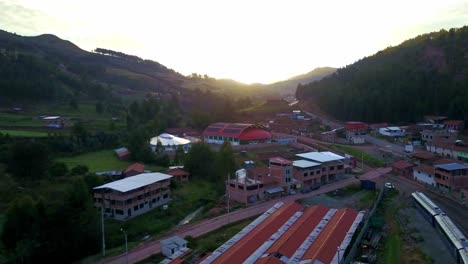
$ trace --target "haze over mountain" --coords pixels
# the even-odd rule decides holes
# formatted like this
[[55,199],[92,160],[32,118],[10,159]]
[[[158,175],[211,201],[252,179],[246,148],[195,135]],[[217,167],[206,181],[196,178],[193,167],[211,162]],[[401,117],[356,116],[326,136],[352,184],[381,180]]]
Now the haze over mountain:
[[408,40],[395,47],[390,47],[338,70],[333,74],[319,81],[298,88],[297,96],[300,100],[319,105],[325,111],[342,120],[360,120],[370,122],[388,121],[393,122],[416,121],[421,120],[423,115],[432,114],[439,114],[468,121],[468,26],[456,29],[444,30],[418,36]]

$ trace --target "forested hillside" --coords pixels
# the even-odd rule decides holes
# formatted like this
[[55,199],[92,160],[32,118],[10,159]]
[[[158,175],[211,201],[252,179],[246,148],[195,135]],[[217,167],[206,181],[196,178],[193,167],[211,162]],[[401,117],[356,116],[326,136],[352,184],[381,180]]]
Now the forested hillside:
[[406,41],[395,47],[390,47],[362,60],[338,70],[334,74],[319,81],[297,87],[297,97],[301,100],[317,104],[325,111],[342,120],[360,120],[371,122],[388,121],[392,122],[421,120],[422,116],[426,114],[439,114],[461,119],[468,120],[468,26],[462,28],[446,30],[422,35]]

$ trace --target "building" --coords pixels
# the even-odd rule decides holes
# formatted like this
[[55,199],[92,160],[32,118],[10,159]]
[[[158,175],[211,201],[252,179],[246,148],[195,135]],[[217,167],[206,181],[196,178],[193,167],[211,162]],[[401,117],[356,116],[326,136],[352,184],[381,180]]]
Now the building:
[[147,212],[160,206],[166,204],[170,201],[170,192],[169,188],[171,175],[159,173],[145,173],[114,181],[94,188],[94,196],[95,206],[99,208],[104,208],[106,216],[119,220],[125,220]]
[[421,133],[421,139],[426,145],[434,142],[445,143],[454,143],[457,138],[457,134],[446,129],[423,129]]
[[233,145],[253,144],[260,143],[270,143],[272,139],[272,133],[263,126],[256,125],[252,124],[234,123],[215,123],[208,126],[203,132],[203,136],[204,142],[212,144],[222,144],[226,141],[229,141]]
[[114,151],[119,159],[121,160],[125,160],[129,159],[130,155],[130,153],[128,149],[124,147],[116,149]]
[[392,164],[392,170],[401,176],[408,177],[412,177],[413,173],[413,169],[412,169],[415,165],[411,163],[407,162],[403,160],[400,160]]
[[131,165],[124,171],[124,177],[128,177],[133,176],[144,173],[144,164],[139,163],[135,163]]
[[446,143],[433,142],[429,144],[426,144],[426,150],[444,157],[451,158],[461,161],[466,162],[468,162],[468,147],[459,145]]
[[320,184],[329,183],[330,181],[334,181],[341,178],[344,174],[344,163],[345,157],[336,154],[328,151],[323,152],[311,152],[299,154],[296,154],[296,156],[302,159],[312,161],[320,164],[321,171],[320,174],[321,175],[320,180]]
[[160,143],[162,147],[165,152],[174,152],[179,146],[183,148],[184,152],[188,151],[191,145],[191,141],[187,139],[174,136],[174,135],[164,133],[156,137],[151,138],[150,141],[150,146],[153,151],[156,151],[158,143]]
[[185,251],[186,248],[187,250],[187,241],[178,236],[174,236],[163,240],[161,240],[160,244],[161,248],[161,252],[165,257],[169,257],[175,254],[179,251]]
[[278,186],[283,188],[283,190],[287,191],[291,188],[295,188],[293,181],[293,162],[289,160],[279,157],[275,157],[269,159],[270,176]]
[[435,172],[434,170],[435,176],[436,186],[442,189],[449,191],[458,191],[459,189],[468,188],[468,164],[462,163],[450,163],[446,164],[439,164],[435,165]]
[[446,128],[450,131],[461,131],[465,128],[464,125],[464,121],[462,120],[446,120],[443,122]]
[[413,168],[413,180],[432,186],[436,186],[435,177],[435,171],[434,166],[426,164],[421,164],[418,166]]
[[419,165],[420,164],[424,163],[431,164],[435,159],[435,155],[429,152],[420,152],[412,154],[412,157],[415,163]]
[[169,167],[169,169],[166,173],[172,176],[178,181],[184,182],[189,180],[190,173],[188,171],[184,170],[184,167],[182,166],[171,166],[173,167]]
[[365,139],[364,136],[367,135],[368,127],[368,125],[362,122],[350,121],[346,123],[345,127],[345,131],[346,137],[347,139],[350,144],[361,144],[365,143]]
[[305,186],[309,187],[310,186],[314,186],[326,183],[322,182],[321,163],[305,160],[295,160],[293,162],[294,178],[300,182]]
[[65,126],[64,122],[64,118],[60,116],[47,116],[42,118],[43,121],[45,126],[49,128],[62,128]]
[[264,183],[259,180],[254,178],[255,175],[251,175],[251,177],[248,177],[248,171],[245,169],[241,169],[237,171],[234,179],[228,179],[226,182],[226,189],[230,199],[238,202],[244,204],[250,204],[263,199],[264,195]]
[[338,209],[332,209],[322,206],[305,207],[297,203],[285,203],[279,202],[226,242],[202,260],[200,264],[235,263],[339,263],[344,259],[359,228],[365,213],[346,208]]
[[393,137],[404,137],[405,135],[405,130],[399,127],[385,127],[383,128],[379,128],[379,134],[386,136]]

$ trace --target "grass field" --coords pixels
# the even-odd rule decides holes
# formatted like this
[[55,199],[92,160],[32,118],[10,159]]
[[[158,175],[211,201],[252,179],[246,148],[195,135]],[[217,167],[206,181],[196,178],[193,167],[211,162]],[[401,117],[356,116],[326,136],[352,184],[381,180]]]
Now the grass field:
[[379,159],[372,156],[365,152],[355,148],[349,146],[343,145],[332,144],[330,147],[339,151],[341,151],[351,155],[359,159],[363,158],[364,162],[369,165],[376,167],[381,167],[385,166],[385,162]]
[[272,104],[262,103],[264,104],[260,104],[249,107],[241,110],[241,112],[277,112],[284,111],[289,112],[292,108],[287,104],[286,103]]
[[[117,158],[113,150],[102,150],[100,151],[92,152],[72,157],[60,158],[55,161],[63,162],[70,168],[71,168],[77,165],[86,165],[91,172],[107,171],[116,170],[124,170],[134,162],[127,161],[123,161]],[[152,165],[145,165],[145,170],[158,171],[162,171],[165,169],[158,166]]]
[[7,134],[11,136],[12,137],[47,137],[48,133],[44,132],[35,131],[21,130],[5,130],[1,129],[0,132],[2,134]]

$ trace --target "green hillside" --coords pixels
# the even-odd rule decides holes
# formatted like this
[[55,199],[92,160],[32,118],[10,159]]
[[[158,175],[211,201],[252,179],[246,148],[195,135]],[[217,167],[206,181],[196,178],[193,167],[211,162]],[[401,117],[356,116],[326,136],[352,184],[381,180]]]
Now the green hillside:
[[301,100],[313,104],[318,104],[321,108],[335,117],[342,120],[361,120],[369,122],[391,121],[391,122],[420,120],[424,114],[439,114],[461,119],[468,120],[468,26],[457,29],[443,30],[415,37],[395,47],[390,47],[355,63],[337,70],[334,74],[319,81],[299,86],[296,96]]

